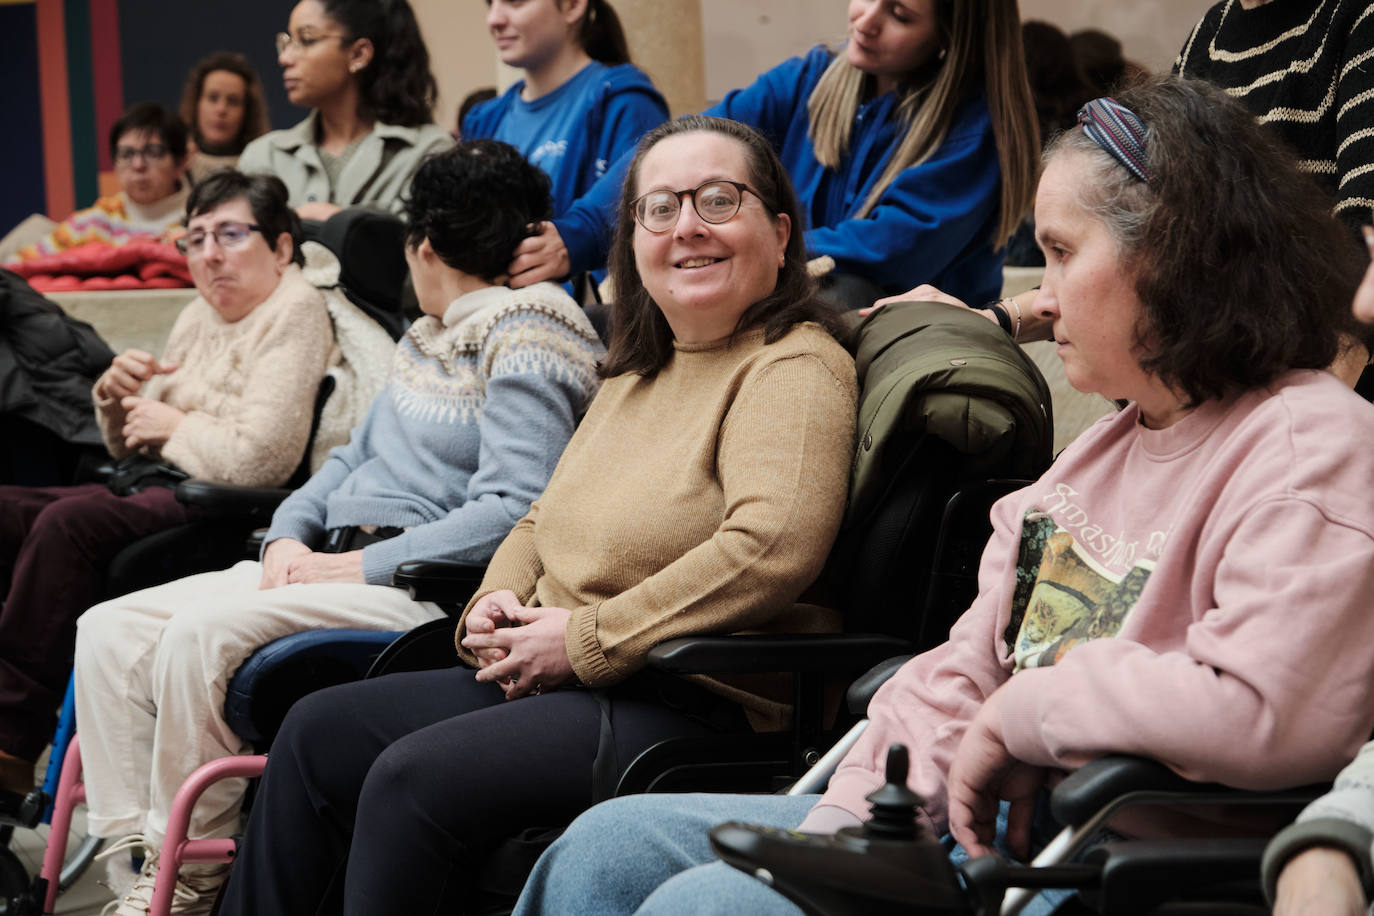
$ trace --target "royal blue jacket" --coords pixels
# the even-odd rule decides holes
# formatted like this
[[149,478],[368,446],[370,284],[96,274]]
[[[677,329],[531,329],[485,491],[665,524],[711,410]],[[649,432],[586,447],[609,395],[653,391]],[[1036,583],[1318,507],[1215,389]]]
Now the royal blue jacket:
[[519,97],[525,83],[519,80],[500,96],[475,106],[462,122],[463,139],[489,138],[508,142],[552,178],[553,214],[562,214],[573,202],[589,190],[621,156],[631,152],[642,135],[668,118],[667,104],[644,72],[629,64],[610,66],[593,61],[554,91],[528,103]]
[[[893,92],[861,104],[851,134],[849,150],[839,169],[827,169],[817,161],[809,136],[807,101],[833,57],[830,49],[820,46],[761,75],[751,86],[732,92],[705,113],[739,120],[757,129],[773,143],[797,190],[805,221],[807,255],[834,257],[837,271],[866,276],[890,293],[900,293],[926,282],[973,304],[996,298],[1001,288],[1002,251],[992,245],[1000,207],[1000,167],[986,99],[981,91],[959,106],[942,146],[923,162],[901,172],[865,218],[851,218],[878,179],[904,132]],[[554,221],[568,250],[573,273],[605,263],[619,192],[630,157],[626,156],[585,196]]]

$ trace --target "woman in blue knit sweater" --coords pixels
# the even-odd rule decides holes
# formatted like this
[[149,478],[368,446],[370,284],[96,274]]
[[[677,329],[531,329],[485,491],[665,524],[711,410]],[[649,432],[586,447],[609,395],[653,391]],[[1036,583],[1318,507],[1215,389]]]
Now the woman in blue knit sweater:
[[[999,295],[1004,244],[1032,205],[1039,151],[1035,112],[1027,84],[1016,0],[849,0],[849,42],[838,52],[820,46],[761,75],[751,86],[731,92],[705,113],[747,123],[772,141],[802,201],[807,255],[834,259],[830,298],[841,306],[869,305],[876,297],[929,282],[976,303]],[[628,154],[586,195],[521,245],[510,271],[513,287],[578,273],[604,264]]]
[[[77,649],[77,700],[91,833],[126,837],[149,851],[142,873],[115,911],[120,916],[144,913],[156,877],[157,855],[175,790],[203,762],[249,750],[222,720],[226,680],[254,649],[283,635],[315,627],[407,628],[443,613],[389,585],[392,569],[406,559],[451,559],[483,564],[543,488],[597,386],[595,363],[601,351],[595,332],[575,303],[551,283],[516,291],[492,284],[530,224],[549,214],[549,179],[507,144],[478,139],[437,155],[421,164],[406,203],[409,263],[424,316],[411,327],[396,349],[388,385],[348,444],[335,450],[320,471],[277,509],[261,559],[118,598],[89,610],[80,620]],[[225,837],[237,832],[242,785],[220,783],[203,797],[191,821],[192,837]],[[175,913],[208,913],[224,867],[191,865],[182,871]]]

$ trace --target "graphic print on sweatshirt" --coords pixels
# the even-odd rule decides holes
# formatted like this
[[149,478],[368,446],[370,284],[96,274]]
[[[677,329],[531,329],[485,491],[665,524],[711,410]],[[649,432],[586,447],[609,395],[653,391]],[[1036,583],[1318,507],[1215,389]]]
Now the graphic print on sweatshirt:
[[1014,659],[1014,670],[1054,665],[1075,645],[1093,639],[1116,636],[1139,599],[1166,539],[1165,531],[1151,532],[1144,543],[1119,535],[1111,535],[1089,522],[1088,515],[1073,498],[1079,494],[1062,482],[1054,489],[1049,509],[1029,509],[1023,518],[1010,620],[1003,636]]

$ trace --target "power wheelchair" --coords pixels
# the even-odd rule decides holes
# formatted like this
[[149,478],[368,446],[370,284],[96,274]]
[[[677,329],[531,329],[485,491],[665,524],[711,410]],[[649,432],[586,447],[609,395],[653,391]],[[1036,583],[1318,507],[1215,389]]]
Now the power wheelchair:
[[[1157,761],[1122,755],[1103,756],[1070,774],[1049,796],[1049,811],[1055,822],[1066,825],[1028,865],[988,856],[951,865],[946,847],[921,831],[914,814],[923,801],[906,787],[906,749],[896,744],[889,750],[886,785],[868,797],[875,817],[870,824],[829,838],[732,822],[711,831],[712,848],[723,861],[764,881],[812,916],[846,916],[850,914],[945,914],[949,916],[1014,916],[1043,888],[1077,892],[1053,911],[1058,915],[1099,914],[1106,916],[1261,916],[1270,912],[1260,889],[1260,862],[1268,837],[1328,787],[1321,784],[1267,792],[1246,792],[1219,785],[1188,782]],[[1124,812],[1141,811],[1186,819],[1188,835],[1128,840],[1111,830],[1112,820]],[[863,728],[860,724],[790,790],[794,794],[818,793]],[[908,659],[899,657],[879,665],[852,686],[846,700],[855,714],[865,709],[877,687]]]

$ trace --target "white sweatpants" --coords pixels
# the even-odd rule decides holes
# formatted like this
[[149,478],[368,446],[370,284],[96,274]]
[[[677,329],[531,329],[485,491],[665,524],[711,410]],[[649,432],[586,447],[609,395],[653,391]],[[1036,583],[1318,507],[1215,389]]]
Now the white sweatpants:
[[[77,719],[87,793],[89,832],[108,837],[143,832],[161,844],[176,791],[188,774],[209,761],[252,750],[225,723],[223,710],[228,679],[256,649],[280,637],[308,629],[341,627],[404,630],[444,614],[435,603],[412,601],[403,589],[366,584],[296,584],[260,591],[261,564],[246,560],[227,570],[197,575],[114,599],[91,608],[79,619],[75,662]],[[191,838],[223,838],[238,832],[244,779],[221,781],[203,795],[190,821]]]

